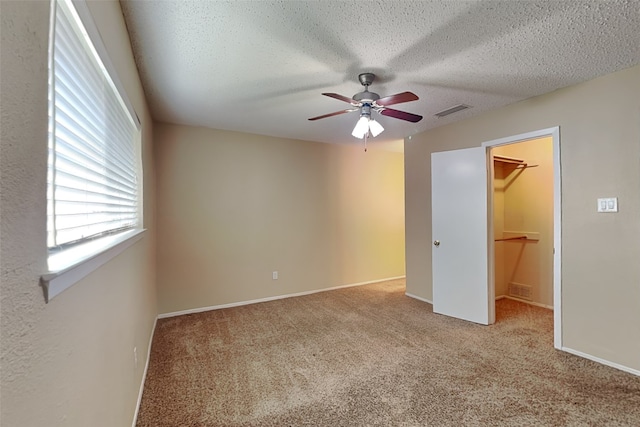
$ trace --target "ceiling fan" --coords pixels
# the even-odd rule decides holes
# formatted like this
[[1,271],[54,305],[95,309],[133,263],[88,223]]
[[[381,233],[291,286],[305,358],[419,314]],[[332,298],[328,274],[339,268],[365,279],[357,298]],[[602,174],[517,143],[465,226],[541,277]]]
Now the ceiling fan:
[[364,138],[366,144],[366,138],[370,135],[374,137],[380,134],[384,129],[380,124],[371,118],[371,112],[374,111],[383,115],[415,123],[421,120],[422,116],[394,109],[388,108],[388,106],[401,103],[418,100],[418,96],[413,93],[408,91],[388,96],[381,98],[377,93],[371,92],[368,89],[375,79],[375,74],[371,73],[363,73],[358,76],[359,81],[365,87],[364,91],[357,93],[351,98],[335,93],[321,93],[323,95],[349,103],[353,107],[347,109],[311,118],[307,119],[312,121],[351,112],[360,111],[360,118],[351,134],[357,138]]

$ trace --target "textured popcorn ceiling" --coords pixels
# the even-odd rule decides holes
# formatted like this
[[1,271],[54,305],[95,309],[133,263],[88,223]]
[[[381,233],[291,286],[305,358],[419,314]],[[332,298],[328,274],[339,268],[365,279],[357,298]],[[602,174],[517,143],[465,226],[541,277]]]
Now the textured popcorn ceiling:
[[[426,117],[416,124],[376,115],[386,129],[372,144],[396,141],[413,134],[477,114],[481,112],[620,70],[640,63],[640,0],[618,1],[202,1],[123,1],[122,5],[143,84],[155,120],[315,141],[351,144],[360,143],[350,135],[357,118],[357,112],[310,122],[307,118],[348,108],[348,104],[320,95],[324,92],[335,92],[349,97],[363,89],[356,77],[360,72],[374,72],[379,77],[370,90],[384,96],[408,90],[418,94],[420,100],[393,107]],[[474,107],[440,120],[432,115],[460,103]]]

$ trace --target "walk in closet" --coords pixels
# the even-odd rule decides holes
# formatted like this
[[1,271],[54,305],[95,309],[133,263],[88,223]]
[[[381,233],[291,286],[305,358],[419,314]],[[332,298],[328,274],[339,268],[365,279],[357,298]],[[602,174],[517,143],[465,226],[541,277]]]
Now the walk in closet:
[[554,201],[553,190],[553,154],[552,139],[548,137],[495,147],[492,151],[494,166],[494,195],[493,199],[495,254],[495,293],[496,299],[508,297],[549,308],[553,308],[553,224],[554,216],[553,205]]

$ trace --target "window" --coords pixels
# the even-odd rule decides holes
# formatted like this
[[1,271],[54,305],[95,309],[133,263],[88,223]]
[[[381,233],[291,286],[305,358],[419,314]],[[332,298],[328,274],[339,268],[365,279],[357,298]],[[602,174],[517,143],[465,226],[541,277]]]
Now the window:
[[72,267],[87,258],[87,254],[98,253],[118,241],[117,235],[130,235],[141,227],[140,138],[139,122],[120,86],[106,55],[85,3],[75,5],[69,0],[53,0],[49,71],[49,115],[47,205],[47,244],[49,251],[49,270],[54,272]]

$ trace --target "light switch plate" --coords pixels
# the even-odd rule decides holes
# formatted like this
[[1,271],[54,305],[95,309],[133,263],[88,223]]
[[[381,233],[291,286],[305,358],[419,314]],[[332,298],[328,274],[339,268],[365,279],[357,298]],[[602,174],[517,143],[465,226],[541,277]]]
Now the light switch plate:
[[617,198],[616,197],[612,198],[597,198],[597,212],[618,212]]

